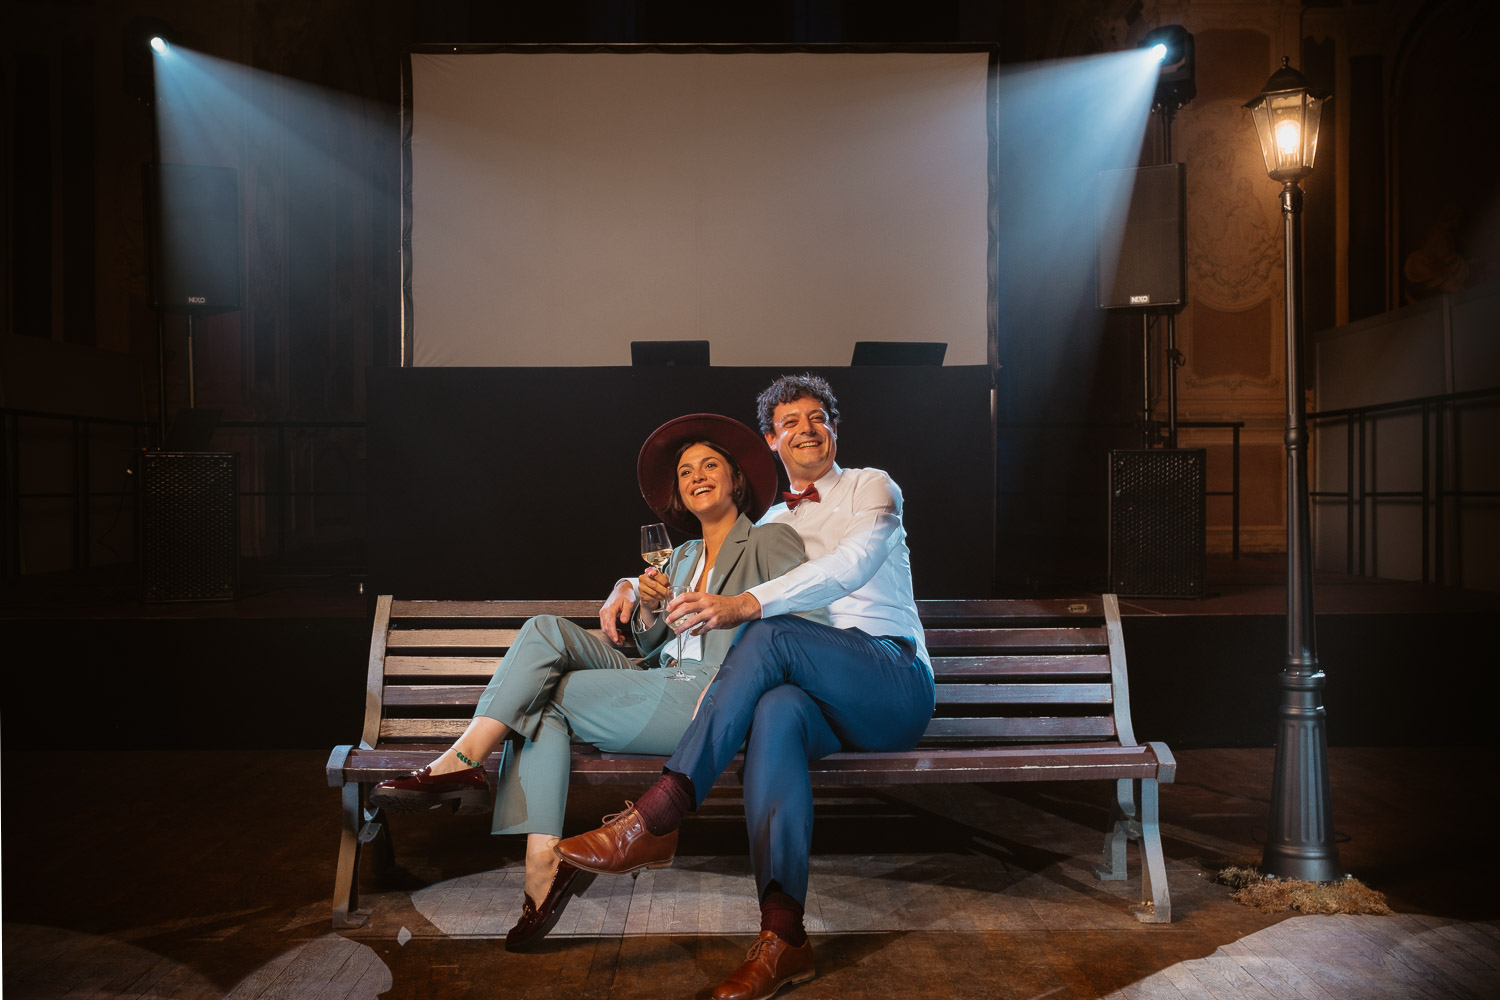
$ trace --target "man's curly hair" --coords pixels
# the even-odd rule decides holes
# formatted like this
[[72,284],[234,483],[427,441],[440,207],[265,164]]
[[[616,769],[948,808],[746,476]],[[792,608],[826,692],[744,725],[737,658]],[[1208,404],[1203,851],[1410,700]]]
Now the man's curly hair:
[[771,434],[774,429],[774,410],[779,405],[810,397],[817,400],[828,414],[830,423],[836,427],[840,417],[835,396],[829,383],[821,377],[808,373],[800,375],[785,375],[778,378],[760,394],[757,400],[759,426],[763,434]]

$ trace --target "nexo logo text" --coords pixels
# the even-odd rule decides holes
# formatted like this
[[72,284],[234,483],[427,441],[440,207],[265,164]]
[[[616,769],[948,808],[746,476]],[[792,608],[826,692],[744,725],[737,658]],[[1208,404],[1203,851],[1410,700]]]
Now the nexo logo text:
[[1149,304],[1150,300],[1149,294],[1142,294],[1140,295],[1134,295],[1130,296],[1130,305],[1140,305]]
[[186,301],[190,304],[206,304],[206,297],[202,296],[189,296]]

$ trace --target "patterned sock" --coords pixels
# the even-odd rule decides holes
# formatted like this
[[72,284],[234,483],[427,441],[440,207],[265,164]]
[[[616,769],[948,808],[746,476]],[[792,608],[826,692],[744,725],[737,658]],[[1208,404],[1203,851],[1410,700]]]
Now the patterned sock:
[[807,941],[807,935],[803,925],[804,908],[794,898],[778,889],[769,888],[761,905],[761,930],[770,930],[793,947],[800,947]]
[[641,815],[648,832],[656,836],[664,835],[679,828],[683,818],[693,807],[696,797],[691,780],[685,776],[669,770],[664,770],[662,776],[635,802],[635,807]]

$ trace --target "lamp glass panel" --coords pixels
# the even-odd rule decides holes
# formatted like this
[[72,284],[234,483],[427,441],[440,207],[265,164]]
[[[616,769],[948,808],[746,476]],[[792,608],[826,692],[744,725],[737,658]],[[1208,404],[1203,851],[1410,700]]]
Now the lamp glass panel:
[[1304,142],[1306,147],[1305,158],[1305,166],[1309,171],[1313,167],[1316,154],[1321,112],[1328,98],[1317,99],[1309,97],[1304,124]]
[[[1279,171],[1296,170],[1303,166],[1304,112],[1304,91],[1268,94],[1274,136],[1277,141],[1274,145],[1275,169]],[[1283,145],[1283,139],[1291,138],[1290,145]]]
[[1267,101],[1262,97],[1251,104],[1249,109],[1263,155],[1267,172],[1272,174],[1277,168],[1275,153],[1276,144],[1271,129],[1271,118]]

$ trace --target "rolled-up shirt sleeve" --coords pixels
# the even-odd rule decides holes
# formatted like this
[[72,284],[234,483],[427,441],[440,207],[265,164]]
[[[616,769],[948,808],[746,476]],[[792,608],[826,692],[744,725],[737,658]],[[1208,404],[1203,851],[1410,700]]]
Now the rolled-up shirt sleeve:
[[871,580],[903,537],[901,517],[902,498],[898,486],[886,476],[881,475],[860,481],[852,499],[852,509],[847,529],[830,551],[790,570],[783,576],[751,588],[748,592],[759,602],[763,618],[823,607],[854,592]]

